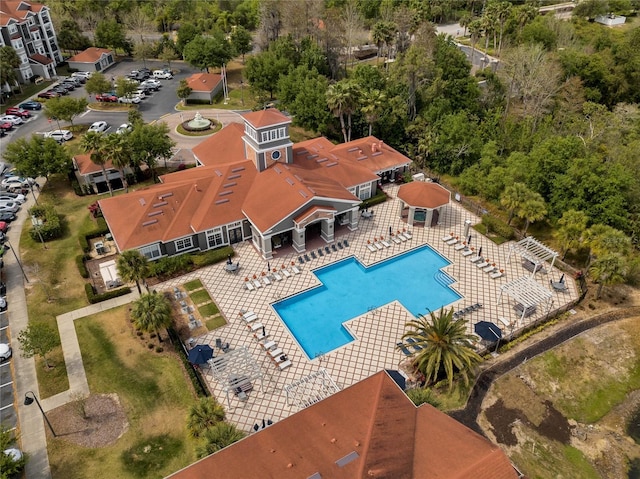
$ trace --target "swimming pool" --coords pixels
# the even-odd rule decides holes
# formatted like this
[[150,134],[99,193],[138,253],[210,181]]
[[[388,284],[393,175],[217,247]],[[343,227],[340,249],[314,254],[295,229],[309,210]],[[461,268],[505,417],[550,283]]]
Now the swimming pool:
[[316,287],[272,304],[274,309],[306,354],[311,359],[336,349],[355,339],[342,324],[373,309],[397,300],[413,315],[426,314],[429,310],[434,311],[459,299],[460,295],[449,286],[454,280],[441,270],[449,261],[426,245],[375,264],[366,268],[354,256],[312,271],[322,284]]

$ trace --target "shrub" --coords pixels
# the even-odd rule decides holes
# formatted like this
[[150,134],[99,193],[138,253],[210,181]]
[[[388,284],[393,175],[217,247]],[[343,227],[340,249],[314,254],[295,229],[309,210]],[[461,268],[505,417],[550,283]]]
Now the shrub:
[[217,263],[227,259],[229,255],[234,256],[234,249],[230,246],[224,246],[224,247],[195,254],[192,255],[192,259],[193,265],[197,267],[201,267]]
[[488,232],[492,232],[497,234],[507,240],[511,240],[515,237],[515,233],[511,227],[499,219],[490,215],[486,214],[482,216],[482,224],[486,227]]
[[96,294],[95,288],[91,284],[87,283],[85,285],[85,290],[88,300],[90,304],[94,304],[110,299],[125,295],[131,292],[131,289],[128,287],[124,287],[109,291],[100,294]]
[[49,205],[38,206],[38,205],[29,209],[29,214],[34,217],[42,221],[42,225],[37,227],[32,227],[29,233],[30,237],[35,241],[39,241],[41,240],[48,241],[62,237],[62,226],[60,217],[56,212],[53,206]]
[[361,209],[369,208],[375,205],[383,203],[388,199],[387,195],[382,190],[378,190],[378,193],[374,196],[368,199],[363,201],[360,206],[360,210]]
[[172,328],[168,328],[167,331],[170,339],[182,362],[183,366],[189,377],[198,396],[203,397],[210,395],[191,364],[188,360],[187,354],[176,331]]
[[163,347],[159,346],[158,345],[155,349],[156,352],[158,353],[162,353],[164,351]]
[[77,255],[75,258],[77,267],[82,278],[89,278],[89,272],[86,266],[85,262],[88,258],[86,254],[80,254],[82,255]]
[[91,239],[103,236],[110,232],[106,223],[103,217],[96,217],[96,227],[94,230],[87,232],[80,232],[78,238],[80,246],[84,253],[89,253],[90,249],[90,239]]

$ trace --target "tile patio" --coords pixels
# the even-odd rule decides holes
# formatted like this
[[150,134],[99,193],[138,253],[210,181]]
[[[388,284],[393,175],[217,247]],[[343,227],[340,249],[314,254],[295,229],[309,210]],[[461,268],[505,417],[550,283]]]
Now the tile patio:
[[[212,392],[227,409],[227,418],[245,431],[250,431],[253,425],[265,419],[277,421],[297,412],[297,406],[288,404],[283,390],[284,386],[321,368],[325,368],[341,389],[345,388],[385,368],[396,369],[406,357],[394,347],[404,332],[404,324],[413,317],[397,301],[375,309],[348,322],[347,326],[357,339],[344,347],[311,360],[307,358],[270,306],[273,302],[319,284],[311,270],[351,255],[368,265],[427,243],[453,263],[443,270],[458,281],[452,285],[464,298],[451,305],[456,310],[477,303],[484,305],[478,311],[465,315],[471,333],[476,321],[492,321],[502,329],[505,336],[527,325],[546,316],[546,309],[540,304],[536,313],[520,322],[508,297],[504,295],[498,305],[500,287],[509,281],[530,274],[520,263],[520,257],[513,256],[507,264],[510,242],[498,246],[470,228],[473,247],[483,247],[483,255],[505,271],[503,278],[493,279],[451,246],[441,241],[450,231],[462,237],[465,219],[477,224],[478,218],[453,201],[441,214],[439,225],[435,228],[411,227],[412,239],[372,252],[367,249],[367,243],[382,235],[388,240],[389,226],[394,232],[408,227],[398,216],[399,202],[396,198],[397,185],[384,187],[392,199],[373,208],[374,216],[370,219],[361,219],[358,230],[350,231],[345,228],[336,228],[336,241],[347,239],[350,246],[300,264],[294,251],[285,249],[269,262],[273,270],[293,263],[302,271],[251,292],[244,288],[244,279],[267,271],[267,262],[260,258],[249,240],[233,246],[236,254],[234,261],[240,261],[241,271],[237,274],[225,272],[224,265],[214,265],[156,286],[156,290],[169,290],[195,278],[200,278],[229,324],[195,339],[196,344],[206,343],[215,348],[216,337],[230,343],[232,348],[246,345],[264,373],[263,389],[257,382],[245,402],[230,394],[230,407],[226,402],[226,397],[207,369],[202,369]],[[239,315],[240,310],[254,311],[270,336],[292,361],[292,366],[281,372],[260,346]],[[566,275],[569,292],[554,292],[552,309],[562,308],[578,296],[574,281]],[[547,265],[548,274],[537,273],[535,280],[547,288],[551,279],[557,282],[562,272]],[[313,242],[314,250],[321,246]]]

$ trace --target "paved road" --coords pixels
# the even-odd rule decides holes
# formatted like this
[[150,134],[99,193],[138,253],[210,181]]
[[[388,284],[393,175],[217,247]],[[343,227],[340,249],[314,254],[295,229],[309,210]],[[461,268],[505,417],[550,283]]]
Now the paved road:
[[451,413],[452,417],[480,434],[485,435],[478,423],[477,419],[482,409],[482,404],[490,387],[494,381],[526,361],[543,353],[569,340],[586,331],[610,322],[640,315],[640,307],[634,307],[606,313],[571,324],[548,337],[541,340],[506,359],[495,364],[481,372],[473,387],[465,408]]

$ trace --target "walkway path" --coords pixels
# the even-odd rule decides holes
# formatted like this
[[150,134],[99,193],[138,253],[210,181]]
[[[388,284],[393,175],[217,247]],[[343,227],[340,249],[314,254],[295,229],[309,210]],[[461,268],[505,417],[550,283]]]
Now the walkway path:
[[132,293],[111,299],[60,315],[56,318],[69,382],[69,389],[51,397],[41,400],[42,406],[45,412],[75,400],[79,397],[85,397],[90,394],[89,387],[83,363],[80,348],[75,329],[74,320],[89,316],[130,303],[140,297],[135,287]]

